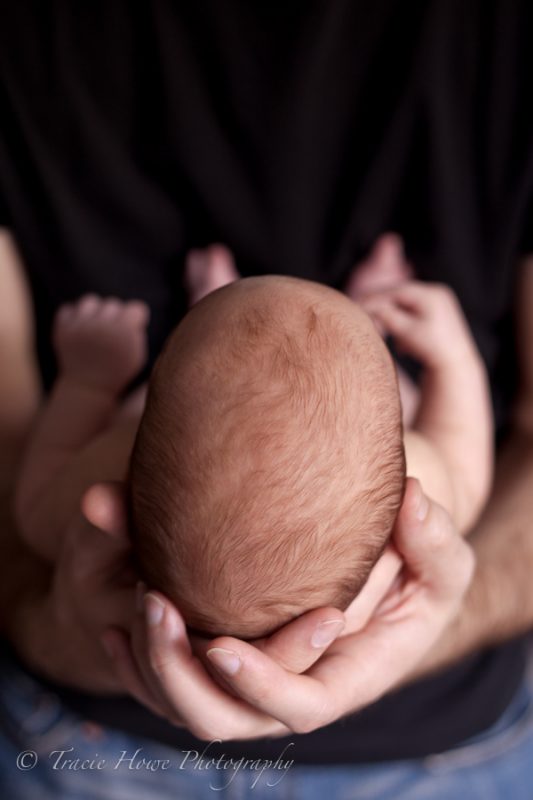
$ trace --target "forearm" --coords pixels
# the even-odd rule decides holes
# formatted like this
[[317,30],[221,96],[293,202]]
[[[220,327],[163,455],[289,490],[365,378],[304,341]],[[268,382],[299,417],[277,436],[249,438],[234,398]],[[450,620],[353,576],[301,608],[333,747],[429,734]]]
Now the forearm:
[[533,584],[531,580],[533,565],[533,538],[530,531],[533,514],[533,431],[515,430],[503,448],[497,462],[493,493],[484,513],[470,538],[477,558],[476,572],[460,613],[417,671],[417,676],[441,668],[479,649],[498,644],[527,631],[533,626]]
[[90,692],[101,694],[116,694],[121,692],[120,687],[96,635],[89,632],[77,618],[72,597],[62,593],[53,568],[32,554],[19,537],[10,516],[5,513],[6,503],[0,504],[0,633],[11,645],[23,663],[35,673],[50,681]]
[[435,448],[448,475],[452,498],[451,510],[455,521],[461,531],[469,532],[478,519],[481,511],[487,500],[493,475],[493,427],[486,374],[480,358],[474,350],[465,346],[464,355],[456,361],[452,360],[427,370],[422,383],[421,401],[415,427]]
[[24,439],[38,407],[40,398],[40,383],[34,351],[34,329],[29,291],[24,276],[24,269],[12,237],[6,230],[0,228],[0,445],[1,449],[0,470],[0,487],[12,482]]
[[25,644],[29,628],[33,626],[32,619],[34,609],[41,603],[50,584],[51,576],[50,569],[38,558],[31,553],[17,534],[9,507],[9,493],[5,489],[0,495],[0,630],[3,636],[8,639],[23,657],[26,649]]
[[[0,372],[3,376],[0,403],[0,630],[16,647],[26,627],[29,609],[39,600],[50,580],[49,568],[28,550],[16,531],[12,513],[14,488],[21,455],[39,401],[40,389],[34,358],[30,351],[27,326],[16,317],[0,334]],[[2,249],[5,245],[5,235],[0,232],[0,268],[4,268],[7,263],[2,261]]]

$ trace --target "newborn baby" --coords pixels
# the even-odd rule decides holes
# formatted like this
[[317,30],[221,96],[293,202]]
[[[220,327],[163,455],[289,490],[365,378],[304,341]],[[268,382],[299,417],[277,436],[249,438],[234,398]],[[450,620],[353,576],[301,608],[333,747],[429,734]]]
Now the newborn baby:
[[146,406],[133,451],[129,476],[131,526],[140,563],[148,583],[174,599],[190,625],[203,631],[250,636],[262,634],[314,606],[331,605],[344,609],[359,591],[387,541],[402,498],[405,475],[400,403],[393,364],[369,317],[348,298],[324,286],[290,278],[264,277],[241,280],[210,295],[193,308],[171,337],[152,375]]
[[371,316],[349,298],[325,286],[289,277],[265,276],[238,280],[210,294],[193,307],[170,336],[151,376],[145,407],[142,390],[120,405],[119,397],[144,362],[147,313],[143,304],[87,298],[59,312],[54,337],[61,372],[36,429],[21,472],[16,504],[18,520],[24,537],[44,556],[53,558],[86,489],[98,480],[126,479],[135,555],[144,580],[174,601],[190,627],[202,632],[253,638],[264,635],[309,609],[327,605],[345,609],[361,589],[388,540],[403,496],[406,471],[420,479],[427,494],[445,505],[464,531],[472,525],[488,495],[492,434],[484,370],[456,301],[448,290],[411,281],[365,300],[372,317],[426,368],[415,429],[402,433],[400,398],[394,364]]

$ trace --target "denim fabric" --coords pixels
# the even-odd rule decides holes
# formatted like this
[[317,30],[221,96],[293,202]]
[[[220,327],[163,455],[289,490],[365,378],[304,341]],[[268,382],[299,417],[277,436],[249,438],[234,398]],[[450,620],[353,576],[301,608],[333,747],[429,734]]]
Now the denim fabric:
[[483,734],[446,753],[433,755],[425,759],[372,765],[319,766],[313,767],[291,764],[290,748],[283,754],[281,746],[278,762],[273,768],[265,768],[265,763],[241,764],[224,760],[210,764],[208,742],[204,754],[175,750],[151,741],[130,737],[125,733],[102,728],[75,715],[61,705],[56,697],[8,661],[2,667],[0,682],[0,797],[13,800],[205,800],[219,797],[225,800],[378,800],[530,800],[533,796],[533,695],[528,685],[523,686],[499,721]]

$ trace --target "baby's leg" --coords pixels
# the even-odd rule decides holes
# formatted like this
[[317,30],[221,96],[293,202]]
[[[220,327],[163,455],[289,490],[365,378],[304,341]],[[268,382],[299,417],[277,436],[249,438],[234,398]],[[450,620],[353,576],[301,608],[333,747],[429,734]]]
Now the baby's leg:
[[53,336],[59,367],[59,374],[49,399],[39,417],[24,459],[16,495],[16,513],[23,535],[43,555],[53,557],[61,540],[63,530],[48,531],[45,541],[40,531],[48,530],[44,513],[44,498],[75,455],[108,425],[117,408],[119,395],[142,368],[146,358],[146,327],[148,320],[148,310],[145,304],[137,301],[125,302],[113,299],[104,300],[88,295],[75,305],[62,307],[56,317]]
[[[455,295],[446,286],[409,282],[402,286],[367,299],[363,305],[394,339],[398,347],[421,362],[424,369],[420,405],[413,428],[423,439],[418,444],[414,440],[415,452],[431,459],[426,443],[432,445],[441,459],[452,487],[454,516],[460,528],[465,531],[473,524],[487,497],[492,476],[493,454],[493,430],[489,391],[485,369]],[[417,475],[424,485],[424,474]],[[427,463],[428,475],[433,465]]]

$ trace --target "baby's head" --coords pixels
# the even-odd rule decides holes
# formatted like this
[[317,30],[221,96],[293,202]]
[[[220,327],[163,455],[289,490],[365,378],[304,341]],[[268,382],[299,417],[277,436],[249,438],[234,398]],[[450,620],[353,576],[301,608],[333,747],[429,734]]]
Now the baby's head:
[[391,357],[369,318],[349,299],[328,287],[292,278],[267,276],[241,280],[211,294],[190,311],[171,336],[155,367],[131,462],[129,489],[131,521],[140,569],[149,585],[173,599],[190,626],[210,634],[227,634],[250,638],[264,635],[307,610],[326,605],[344,609],[359,592],[388,539],[402,499],[405,473],[399,393]]

